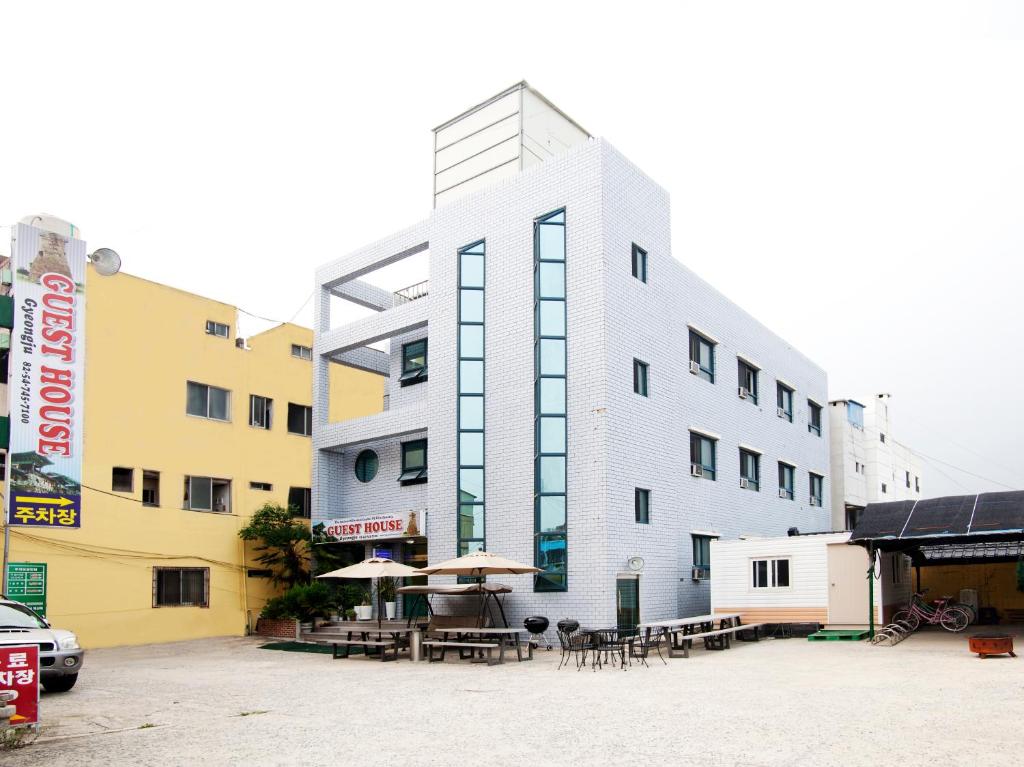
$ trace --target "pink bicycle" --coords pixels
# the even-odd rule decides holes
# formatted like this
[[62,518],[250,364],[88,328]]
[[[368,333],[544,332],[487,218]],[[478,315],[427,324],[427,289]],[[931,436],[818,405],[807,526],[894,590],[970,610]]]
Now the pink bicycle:
[[914,593],[910,605],[894,614],[892,619],[893,623],[906,623],[912,632],[917,629],[922,622],[929,625],[939,624],[944,629],[951,632],[960,632],[966,629],[972,620],[969,612],[961,606],[951,604],[952,597],[946,597],[937,601],[934,608],[923,601],[923,593]]

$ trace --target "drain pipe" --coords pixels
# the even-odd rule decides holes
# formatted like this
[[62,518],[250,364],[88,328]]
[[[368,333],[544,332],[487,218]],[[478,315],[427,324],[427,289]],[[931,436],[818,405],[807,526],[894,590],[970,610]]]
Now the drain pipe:
[[869,582],[869,640],[874,638],[875,634],[874,594],[874,584],[875,554],[873,544],[869,542],[868,546],[869,564],[867,575]]

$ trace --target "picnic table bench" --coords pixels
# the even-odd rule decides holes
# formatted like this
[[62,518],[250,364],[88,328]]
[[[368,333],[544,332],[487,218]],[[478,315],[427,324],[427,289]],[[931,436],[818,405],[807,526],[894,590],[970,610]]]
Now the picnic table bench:
[[[706,650],[723,650],[731,647],[731,640],[734,636],[741,641],[756,641],[760,640],[760,627],[765,624],[742,624],[740,614],[711,614],[639,624],[638,629],[645,632],[647,642],[650,642],[652,633],[665,639],[669,646],[669,657],[676,658],[681,657],[688,658],[694,640],[700,639],[704,641]],[[747,640],[752,631],[753,640]],[[718,629],[714,628],[717,621]]]
[[[511,645],[515,647],[518,661],[523,662],[522,648],[526,646],[528,653],[527,660],[533,660],[533,644],[519,637],[526,629],[491,627],[470,627],[446,626],[436,629],[434,633],[441,633],[441,638],[431,637],[424,640],[422,644],[428,651],[428,662],[443,661],[448,648],[458,648],[460,659],[473,659],[478,650],[485,651],[487,664],[494,665],[492,658],[493,650],[498,648],[498,658],[496,663],[503,663],[506,646]],[[434,648],[440,648],[440,656],[435,656]],[[467,656],[466,649],[470,651]],[[449,637],[454,634],[454,638]]]

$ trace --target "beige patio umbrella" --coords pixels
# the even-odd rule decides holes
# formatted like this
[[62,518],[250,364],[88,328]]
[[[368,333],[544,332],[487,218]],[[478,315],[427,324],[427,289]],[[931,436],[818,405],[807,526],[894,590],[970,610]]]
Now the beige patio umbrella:
[[[524,564],[490,552],[478,551],[460,557],[422,568],[417,571],[420,575],[458,575],[482,578],[487,575],[516,574],[525,574],[541,572],[541,568]],[[486,600],[483,590],[481,590],[480,614],[482,619]],[[492,593],[491,596],[497,603],[503,620],[507,623],[501,603]]]
[[[374,557],[352,565],[317,576],[318,578],[375,579],[383,577],[411,577],[424,574],[422,570],[405,565],[386,558],[378,558]],[[383,608],[378,587],[377,591],[378,601],[378,628],[380,628]]]
[[416,572],[421,575],[460,575],[481,577],[486,575],[509,574],[525,574],[541,572],[541,569],[534,566],[523,564],[494,553],[483,551],[478,551],[460,557],[418,569]]

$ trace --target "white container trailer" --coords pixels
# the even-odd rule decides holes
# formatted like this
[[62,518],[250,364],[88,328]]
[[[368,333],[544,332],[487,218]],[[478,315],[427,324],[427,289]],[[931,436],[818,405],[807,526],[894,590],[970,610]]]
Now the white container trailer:
[[[715,541],[711,543],[711,608],[714,613],[740,613],[744,623],[819,623],[832,628],[867,627],[869,622],[868,554],[864,547],[849,544],[850,532],[843,532]],[[876,626],[883,623],[909,602],[911,591],[909,559],[901,554],[879,554],[874,569],[874,601]]]

